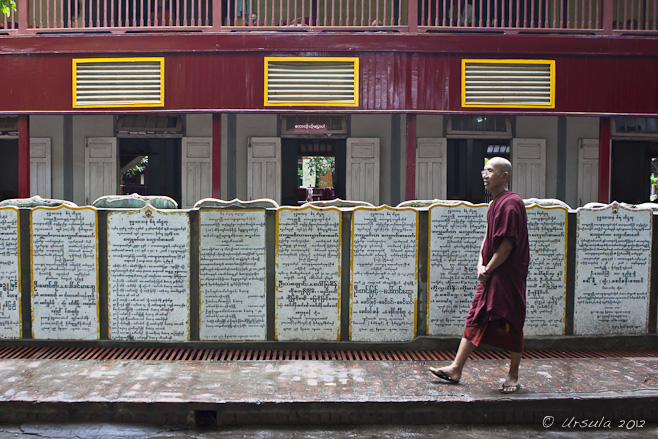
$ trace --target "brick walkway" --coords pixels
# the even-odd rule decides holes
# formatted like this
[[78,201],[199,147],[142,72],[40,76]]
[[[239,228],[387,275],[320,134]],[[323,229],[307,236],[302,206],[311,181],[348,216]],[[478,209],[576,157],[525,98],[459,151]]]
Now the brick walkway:
[[427,372],[427,366],[446,365],[446,361],[307,361],[303,360],[265,361],[185,361],[0,359],[0,423],[41,422],[144,422],[160,424],[200,424],[205,425],[272,424],[473,423],[511,423],[526,424],[546,422],[548,416],[561,423],[573,417],[575,421],[604,419],[614,421],[632,419],[658,423],[658,357],[627,357],[524,359],[521,368],[522,391],[515,395],[501,395],[498,388],[506,373],[507,360],[470,359],[459,385],[442,384]]

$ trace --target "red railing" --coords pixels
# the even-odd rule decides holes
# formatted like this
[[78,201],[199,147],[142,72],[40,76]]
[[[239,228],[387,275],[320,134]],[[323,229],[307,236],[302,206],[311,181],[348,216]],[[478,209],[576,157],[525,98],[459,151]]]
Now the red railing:
[[452,30],[471,31],[542,32],[603,33],[610,34],[615,32],[638,31],[657,32],[658,0],[570,0],[566,1],[552,0],[440,0],[425,2],[419,0],[420,30]]
[[519,32],[544,32],[606,34],[632,33],[637,34],[658,33],[658,0],[18,0],[18,9],[9,16],[0,15],[0,33],[13,34],[53,32],[204,31],[251,31],[256,30],[301,31],[345,30],[420,32],[488,31],[514,33]]

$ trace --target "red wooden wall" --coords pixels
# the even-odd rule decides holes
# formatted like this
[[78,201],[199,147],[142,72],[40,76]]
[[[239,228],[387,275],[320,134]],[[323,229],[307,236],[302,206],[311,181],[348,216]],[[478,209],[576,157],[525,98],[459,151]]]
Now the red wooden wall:
[[[606,115],[658,115],[658,42],[652,38],[497,35],[347,35],[341,34],[297,35],[273,34],[246,35],[111,35],[0,37],[0,76],[3,88],[0,92],[0,114],[73,113],[141,111],[192,112],[296,112],[303,108],[263,107],[264,56],[358,56],[360,61],[360,107],[315,107],[306,110],[322,112],[428,112],[445,113],[502,111],[506,113],[544,114],[548,113]],[[72,58],[131,56],[165,56],[165,108],[72,109]],[[461,108],[461,62],[465,58],[556,59],[556,106],[554,110],[495,109]]]

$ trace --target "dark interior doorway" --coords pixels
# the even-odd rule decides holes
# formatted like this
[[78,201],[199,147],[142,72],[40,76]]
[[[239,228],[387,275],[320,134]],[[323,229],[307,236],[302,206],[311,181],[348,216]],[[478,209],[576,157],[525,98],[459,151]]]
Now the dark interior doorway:
[[0,200],[18,198],[18,139],[0,139],[0,156],[2,159],[0,162]]
[[123,138],[119,140],[120,172],[119,178],[121,194],[158,195],[172,197],[180,206],[182,197],[181,180],[181,138]]
[[658,156],[658,143],[648,141],[625,141],[615,140],[612,144],[611,177],[611,200],[633,204],[639,204],[650,201],[652,183],[651,178],[652,173],[651,162],[652,157]]
[[473,203],[482,203],[491,201],[492,196],[484,187],[481,174],[485,160],[496,156],[510,159],[510,142],[506,139],[448,139],[447,152],[447,195],[448,199],[469,201]]
[[[332,139],[282,138],[282,205],[301,205],[308,201],[329,200],[336,198],[346,199],[346,139]],[[315,179],[306,172],[309,168],[315,170]]]

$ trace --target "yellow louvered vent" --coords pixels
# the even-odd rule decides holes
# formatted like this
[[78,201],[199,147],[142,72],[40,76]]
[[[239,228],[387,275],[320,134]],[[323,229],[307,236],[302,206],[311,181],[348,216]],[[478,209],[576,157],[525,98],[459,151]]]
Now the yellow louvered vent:
[[462,101],[463,107],[507,107],[530,108],[555,108],[555,102],[554,97],[555,61],[541,60],[462,60],[462,67],[463,78]]
[[358,58],[265,58],[265,105],[302,106],[358,106]]
[[128,59],[73,59],[73,107],[151,107],[164,105],[164,58],[132,58]]

